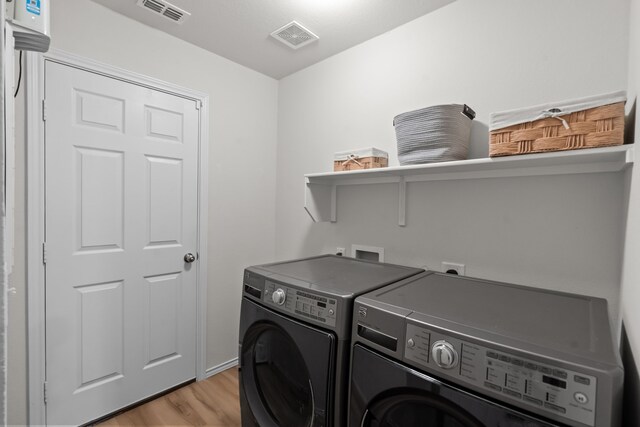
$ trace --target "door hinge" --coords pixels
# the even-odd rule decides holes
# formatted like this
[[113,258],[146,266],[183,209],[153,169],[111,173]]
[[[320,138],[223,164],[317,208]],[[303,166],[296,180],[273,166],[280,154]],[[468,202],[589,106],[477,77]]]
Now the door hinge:
[[42,102],[42,120],[45,121],[47,120],[46,109],[46,100],[43,99]]
[[42,245],[42,256],[43,264],[46,264],[47,262],[47,251],[46,242],[43,242]]
[[47,382],[44,382],[43,385],[43,399],[45,404],[47,404]]

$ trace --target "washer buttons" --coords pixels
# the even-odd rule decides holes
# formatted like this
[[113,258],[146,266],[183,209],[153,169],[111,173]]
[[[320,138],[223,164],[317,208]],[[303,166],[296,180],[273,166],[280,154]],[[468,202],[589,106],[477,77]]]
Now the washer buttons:
[[588,398],[585,394],[580,392],[576,392],[574,395],[574,397],[575,401],[581,404],[585,404],[588,403]]
[[576,375],[574,375],[574,381],[578,383],[586,385],[590,385],[590,379],[582,376]]
[[414,340],[410,338],[407,342],[408,347],[412,348],[416,345],[415,344]]
[[335,313],[334,309],[329,309],[328,311],[329,315],[334,315]]

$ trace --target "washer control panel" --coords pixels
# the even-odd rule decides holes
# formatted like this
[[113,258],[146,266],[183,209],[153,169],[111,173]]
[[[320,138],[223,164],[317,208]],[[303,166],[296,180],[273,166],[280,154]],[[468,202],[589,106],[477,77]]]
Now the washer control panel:
[[471,384],[512,403],[516,402],[520,406],[533,408],[591,426],[595,426],[596,388],[596,378],[586,374],[562,368],[546,363],[540,363],[505,352],[455,338],[412,324],[407,324],[404,358],[414,365],[454,377],[460,382]]
[[335,327],[336,323],[337,305],[336,299],[328,298],[317,294],[288,287],[281,284],[266,280],[264,293],[262,300],[267,304],[289,313],[308,320],[312,320],[324,325]]

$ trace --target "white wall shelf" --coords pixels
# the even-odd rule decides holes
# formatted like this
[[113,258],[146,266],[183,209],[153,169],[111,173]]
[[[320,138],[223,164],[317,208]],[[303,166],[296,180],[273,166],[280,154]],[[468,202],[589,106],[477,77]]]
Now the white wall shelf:
[[305,209],[314,222],[337,222],[337,186],[391,183],[397,183],[399,192],[399,226],[406,226],[406,186],[408,182],[534,176],[613,172],[621,171],[634,163],[634,145],[621,146],[494,158],[472,159],[468,160],[353,171],[305,174]]

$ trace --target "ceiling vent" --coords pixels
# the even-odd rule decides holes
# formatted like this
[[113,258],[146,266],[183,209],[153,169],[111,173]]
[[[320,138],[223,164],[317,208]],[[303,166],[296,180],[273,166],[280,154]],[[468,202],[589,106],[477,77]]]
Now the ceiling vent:
[[191,14],[163,0],[138,0],[137,5],[159,14],[168,19],[181,25]]
[[288,46],[294,49],[297,49],[313,42],[319,39],[319,37],[303,26],[295,21],[292,22],[271,33],[271,36]]

